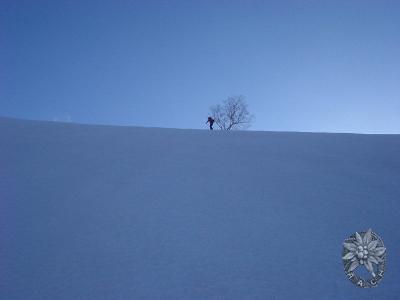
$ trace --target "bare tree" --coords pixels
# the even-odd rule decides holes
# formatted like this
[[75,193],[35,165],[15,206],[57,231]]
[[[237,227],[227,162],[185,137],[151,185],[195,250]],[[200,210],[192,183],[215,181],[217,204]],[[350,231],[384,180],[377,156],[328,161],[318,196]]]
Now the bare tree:
[[223,101],[223,103],[218,105],[210,107],[211,114],[217,125],[221,130],[246,129],[251,126],[251,124],[253,117],[249,112],[247,108],[248,106],[245,100],[244,96],[236,96],[230,97]]

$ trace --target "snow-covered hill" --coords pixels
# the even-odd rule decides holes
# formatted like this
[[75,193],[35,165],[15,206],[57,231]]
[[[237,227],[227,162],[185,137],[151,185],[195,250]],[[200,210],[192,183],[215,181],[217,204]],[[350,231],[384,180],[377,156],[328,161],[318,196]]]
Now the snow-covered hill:
[[[26,121],[0,118],[0,300],[107,299],[399,299],[400,287],[400,135],[371,135],[269,132],[232,132],[81,125],[49,122]],[[387,273],[377,289],[360,290],[350,283],[343,272],[341,257],[343,239],[356,232],[371,228],[382,236],[388,251]]]

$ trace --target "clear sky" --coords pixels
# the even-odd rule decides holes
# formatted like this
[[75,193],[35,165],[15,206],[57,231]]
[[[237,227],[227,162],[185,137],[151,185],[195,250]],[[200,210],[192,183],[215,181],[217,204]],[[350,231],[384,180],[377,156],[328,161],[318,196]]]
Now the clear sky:
[[189,1],[58,1],[0,0],[0,115],[22,118],[108,124],[187,128],[204,128],[209,107],[232,95],[244,95],[255,118],[253,130],[315,131],[381,133],[400,133],[400,1]]

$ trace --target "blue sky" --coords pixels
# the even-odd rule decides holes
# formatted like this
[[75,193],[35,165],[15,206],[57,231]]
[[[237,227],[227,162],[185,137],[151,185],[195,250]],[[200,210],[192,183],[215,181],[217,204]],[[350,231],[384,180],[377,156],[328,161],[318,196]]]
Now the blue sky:
[[400,133],[400,1],[117,1],[3,1],[0,5],[0,115],[22,118],[108,124],[187,128],[204,128],[209,107],[232,95],[244,95],[255,118],[252,130],[317,131],[379,133]]

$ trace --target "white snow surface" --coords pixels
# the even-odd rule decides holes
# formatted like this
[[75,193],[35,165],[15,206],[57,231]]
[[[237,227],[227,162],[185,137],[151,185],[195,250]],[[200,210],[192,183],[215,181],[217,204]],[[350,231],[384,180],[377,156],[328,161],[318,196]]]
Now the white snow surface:
[[[314,133],[262,132],[236,132],[85,125],[0,118],[0,300],[107,299],[334,299],[400,299],[400,136]],[[345,276],[341,259],[343,240],[356,231],[366,231],[370,227],[382,237],[387,248],[387,271],[378,288],[365,290],[355,287]]]

